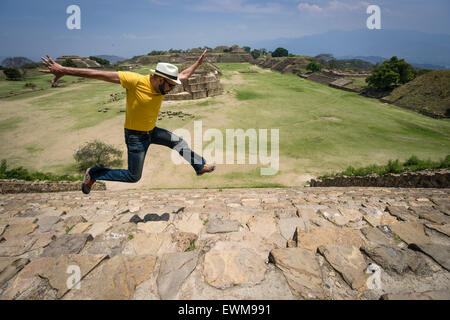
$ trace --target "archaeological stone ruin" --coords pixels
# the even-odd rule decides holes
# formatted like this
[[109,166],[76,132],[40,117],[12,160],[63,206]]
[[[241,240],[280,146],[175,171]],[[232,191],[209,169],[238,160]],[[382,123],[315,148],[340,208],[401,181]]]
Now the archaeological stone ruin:
[[[199,68],[198,68],[194,74],[189,78],[187,82],[177,86],[170,93],[165,96],[165,100],[182,100],[199,99],[219,95],[224,91],[219,80],[220,71],[217,67],[210,63],[206,63]],[[184,69],[183,65],[180,70]]]

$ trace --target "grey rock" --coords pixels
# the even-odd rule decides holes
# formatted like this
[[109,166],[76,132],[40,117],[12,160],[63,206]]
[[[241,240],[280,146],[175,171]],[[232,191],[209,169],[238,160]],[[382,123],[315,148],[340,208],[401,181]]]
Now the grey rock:
[[364,215],[373,216],[379,216],[383,214],[384,210],[379,209],[381,208],[373,207],[363,207],[359,209]]
[[86,222],[86,220],[80,215],[73,215],[64,219],[64,227],[68,227],[70,228],[74,226],[79,223]]
[[450,246],[441,244],[431,243],[412,243],[407,247],[414,250],[419,250],[431,257],[434,260],[448,271],[450,271]]
[[0,288],[8,281],[13,277],[21,270],[23,269],[25,265],[29,263],[30,259],[16,258],[0,258]]
[[40,210],[40,215],[53,216],[57,216],[59,217],[65,215],[66,213],[65,211],[56,209],[54,208],[44,208]]
[[60,221],[61,219],[57,216],[49,215],[51,216],[46,216],[40,217],[37,223],[39,227],[39,231],[43,233],[46,232],[50,231],[54,225]]
[[429,206],[420,206],[418,207],[413,207],[412,209],[415,213],[417,215],[422,219],[425,219],[430,221],[431,222],[441,224],[445,224],[450,223],[450,217],[446,216],[445,214],[441,213],[437,210],[436,210]]
[[81,233],[79,234],[73,234],[63,235],[59,237],[49,244],[44,250],[41,257],[58,257],[62,255],[73,254],[78,254],[82,250],[85,245],[87,241],[94,240],[90,234],[85,234]]
[[112,237],[106,234],[102,234],[94,238],[94,240],[90,242],[86,245],[86,249],[87,253],[92,254],[106,254],[111,258],[121,253],[125,245],[127,238],[125,237]]
[[17,217],[39,217],[37,216],[42,215],[42,212],[39,210],[32,209],[34,210],[29,210],[21,212],[20,212],[14,216]]
[[432,271],[428,266],[424,258],[413,251],[408,249],[401,249],[392,246],[380,245],[373,246],[367,245],[361,247],[361,250],[367,254],[370,258],[389,272],[395,272],[399,274],[402,274],[409,270],[410,270],[419,275],[431,275]]
[[414,211],[409,210],[405,207],[401,206],[388,206],[387,209],[391,215],[392,215],[403,221],[417,221],[418,217],[412,212]]
[[209,221],[208,221],[206,229],[207,234],[208,233],[218,233],[235,232],[239,231],[239,222],[236,220],[229,220],[213,219]]
[[450,237],[450,224],[439,225],[433,224],[425,224],[425,226],[436,231],[440,232],[440,233],[445,235],[448,237]]
[[19,256],[29,251],[37,240],[37,238],[29,235],[23,235],[25,236],[20,236],[0,243],[0,257],[10,257]]
[[357,290],[365,286],[366,280],[365,271],[367,267],[364,259],[358,248],[353,246],[343,246],[327,245],[325,246],[319,246],[318,250],[331,265],[334,269],[340,273],[345,281],[352,289]]
[[368,241],[381,245],[390,245],[394,242],[389,238],[381,231],[377,228],[367,227],[365,227],[360,229],[360,230],[363,234],[368,240]]
[[12,298],[15,300],[56,300],[57,298],[58,291],[51,286],[49,279],[38,277],[40,276],[36,276],[32,278],[27,288]]
[[325,295],[322,286],[323,282],[319,264],[313,251],[301,248],[286,248],[282,249],[275,249],[270,252],[269,261],[273,262],[284,274],[293,293],[301,296],[305,299],[324,299]]
[[167,253],[162,256],[159,273],[157,278],[158,292],[161,299],[165,300],[170,299],[174,299],[184,281],[195,268],[198,260],[198,252],[192,251],[188,252]]

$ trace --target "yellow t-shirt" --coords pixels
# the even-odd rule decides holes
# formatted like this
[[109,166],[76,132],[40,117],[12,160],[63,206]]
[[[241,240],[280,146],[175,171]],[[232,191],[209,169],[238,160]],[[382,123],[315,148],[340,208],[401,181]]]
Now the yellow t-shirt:
[[118,73],[121,85],[126,89],[126,109],[125,128],[133,130],[146,131],[150,131],[155,127],[161,104],[164,96],[156,92],[151,85],[149,75],[142,75],[132,72],[119,71]]

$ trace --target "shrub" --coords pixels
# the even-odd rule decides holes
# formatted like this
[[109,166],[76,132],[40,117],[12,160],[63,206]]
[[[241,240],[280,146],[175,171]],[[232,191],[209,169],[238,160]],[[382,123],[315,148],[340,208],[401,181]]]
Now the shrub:
[[31,82],[27,82],[24,86],[25,88],[29,88],[34,89],[36,88],[36,84],[35,84]]
[[389,160],[387,165],[386,168],[386,173],[400,173],[402,170],[402,166],[397,158],[395,161]]
[[412,155],[409,159],[405,161],[403,165],[406,166],[419,165],[421,161],[420,161],[418,157],[414,155]]
[[74,158],[77,163],[77,167],[80,172],[84,172],[88,168],[94,166],[109,167],[122,166],[122,152],[111,145],[109,145],[98,140],[93,140],[95,141],[88,142],[83,146],[74,154]]
[[450,168],[450,155],[447,155],[444,159],[440,161],[439,168]]
[[317,72],[322,70],[320,69],[322,69],[320,64],[313,61],[311,62],[307,65],[307,70],[313,72]]

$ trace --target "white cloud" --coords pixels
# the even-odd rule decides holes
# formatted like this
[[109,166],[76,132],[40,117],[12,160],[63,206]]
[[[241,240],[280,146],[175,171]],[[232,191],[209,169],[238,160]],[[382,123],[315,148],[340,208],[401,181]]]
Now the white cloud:
[[298,9],[302,11],[304,10],[307,11],[316,12],[320,12],[324,9],[315,4],[304,3],[300,3],[298,6]]
[[368,2],[362,1],[358,1],[354,2],[350,1],[350,3],[346,3],[341,1],[336,0],[332,0],[329,5],[328,9],[331,10],[339,10],[352,11],[359,10],[363,8],[367,8],[370,4]]
[[353,11],[360,10],[366,8],[371,4],[365,1],[347,1],[345,2],[337,0],[332,0],[327,3],[328,4],[321,7],[316,4],[311,4],[306,2],[302,2],[298,4],[297,8],[301,11],[306,11],[312,13],[327,13],[339,11]]

